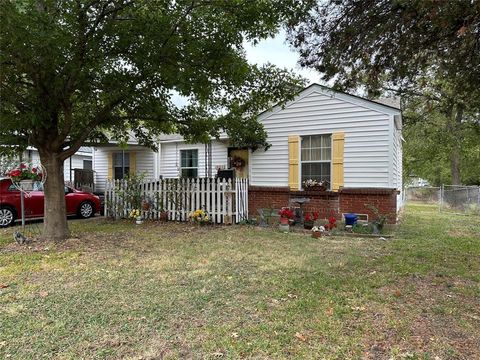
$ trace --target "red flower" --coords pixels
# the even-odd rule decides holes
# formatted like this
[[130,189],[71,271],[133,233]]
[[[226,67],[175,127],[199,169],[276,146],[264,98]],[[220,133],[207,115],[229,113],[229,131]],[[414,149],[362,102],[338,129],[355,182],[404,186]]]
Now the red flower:
[[287,208],[285,208],[279,211],[279,213],[280,217],[285,218],[291,219],[295,216],[294,215],[293,211]]
[[24,169],[28,167],[23,163],[20,164],[20,169]]
[[37,168],[32,168],[31,172],[32,170],[32,173],[37,173]]
[[9,174],[10,177],[19,177],[21,175],[21,171],[18,169],[14,169],[16,170],[12,170]]

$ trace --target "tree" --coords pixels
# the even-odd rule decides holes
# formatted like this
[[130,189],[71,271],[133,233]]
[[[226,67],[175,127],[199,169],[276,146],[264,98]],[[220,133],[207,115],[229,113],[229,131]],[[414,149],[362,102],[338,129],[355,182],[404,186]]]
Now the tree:
[[455,184],[460,184],[462,139],[461,134],[462,123],[469,121],[477,127],[480,110],[480,15],[480,1],[473,0],[444,1],[428,0],[422,1],[392,0],[349,0],[343,1],[329,0],[320,3],[304,18],[290,24],[289,40],[301,52],[301,65],[315,68],[323,74],[323,80],[335,82],[335,86],[344,89],[356,89],[362,85],[371,98],[386,92],[402,95],[404,99],[412,98],[416,103],[420,97],[430,107],[434,107],[446,119],[449,133],[456,135],[456,142],[442,151],[450,151],[451,182]]
[[[448,183],[452,183],[452,174],[451,167],[453,163],[451,157],[455,154],[462,165],[459,175],[459,182],[468,185],[480,185],[480,140],[480,126],[476,125],[472,114],[465,113],[465,121],[457,124],[454,132],[451,128],[450,119],[435,107],[431,107],[422,99],[411,99],[405,104],[404,117],[407,121],[402,135],[405,139],[404,150],[404,177],[407,181],[410,176],[420,177],[429,181],[431,185],[438,186]],[[478,123],[480,119],[476,117]]]
[[[20,148],[31,145],[37,148],[48,175],[45,186],[45,216],[43,237],[55,240],[62,240],[68,235],[63,188],[63,161],[76,152],[82,144],[105,141],[109,137],[122,141],[132,132],[143,145],[155,147],[154,137],[161,133],[179,133],[191,141],[207,141],[224,129],[234,142],[253,147],[266,146],[266,134],[256,120],[256,114],[274,102],[287,99],[296,93],[303,80],[271,65],[259,67],[248,64],[242,45],[244,41],[253,41],[273,35],[281,24],[295,16],[309,2],[277,1],[138,0],[4,0],[0,5],[2,21],[0,50],[1,78],[1,114],[0,145],[13,144]],[[188,98],[188,105],[177,107],[170,98],[174,92]]]

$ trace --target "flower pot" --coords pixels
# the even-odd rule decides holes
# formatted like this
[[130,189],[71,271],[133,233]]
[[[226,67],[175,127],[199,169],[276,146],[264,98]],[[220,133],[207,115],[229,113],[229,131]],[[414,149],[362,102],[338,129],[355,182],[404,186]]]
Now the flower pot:
[[142,217],[140,216],[136,218],[136,224],[139,225],[143,223]]
[[161,212],[160,213],[160,221],[164,222],[168,221],[168,213],[167,211],[163,211]]
[[304,189],[307,191],[325,191],[327,190],[326,186],[322,185],[317,185],[313,186],[310,186]]
[[20,180],[19,185],[20,189],[24,191],[33,191],[34,185],[34,180],[27,179],[25,180]]
[[289,219],[284,217],[281,217],[280,220],[280,224],[285,225],[289,225]]
[[289,232],[289,226],[287,221],[287,224],[284,224],[280,223],[279,228],[280,231],[285,233]]
[[320,231],[314,231],[316,232],[312,232],[312,237],[314,238],[318,238],[322,237],[323,233]]
[[312,229],[314,225],[314,221],[312,220],[310,221],[304,221],[304,229],[310,230]]

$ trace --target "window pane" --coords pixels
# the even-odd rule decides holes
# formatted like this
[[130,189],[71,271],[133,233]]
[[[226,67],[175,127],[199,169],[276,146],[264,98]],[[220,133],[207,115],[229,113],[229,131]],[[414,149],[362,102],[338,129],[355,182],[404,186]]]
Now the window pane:
[[310,154],[310,150],[308,149],[302,149],[301,152],[301,160],[304,161],[310,161],[311,159]]
[[330,185],[330,163],[302,163],[301,169],[302,173],[302,182],[307,181],[305,180],[312,179],[318,181],[327,181]]
[[116,180],[121,179],[123,179],[123,175],[122,168],[120,167],[115,167],[114,172],[115,172],[114,176]]
[[321,155],[322,149],[318,148],[313,148],[311,151],[311,160],[313,161],[317,161],[321,160]]
[[121,153],[115,153],[114,156],[114,166],[116,167],[120,167],[123,165],[127,167],[129,166],[130,161],[130,154],[128,153],[123,153],[119,152]]
[[311,136],[311,146],[312,148],[321,147],[322,139],[323,136],[322,135],[319,135],[315,136]]
[[331,146],[331,136],[329,135],[324,135],[322,136],[321,147],[325,147],[330,148]]
[[186,178],[196,178],[198,174],[198,169],[194,168],[184,168],[186,169],[181,169],[181,177]]
[[196,149],[192,150],[181,150],[180,155],[181,153],[181,167],[198,167],[198,151],[199,150]]
[[331,149],[329,148],[324,148],[326,149],[322,149],[322,153],[321,160],[331,160]]
[[306,149],[310,148],[310,136],[304,136],[303,138],[302,136],[301,143],[301,147],[302,149]]

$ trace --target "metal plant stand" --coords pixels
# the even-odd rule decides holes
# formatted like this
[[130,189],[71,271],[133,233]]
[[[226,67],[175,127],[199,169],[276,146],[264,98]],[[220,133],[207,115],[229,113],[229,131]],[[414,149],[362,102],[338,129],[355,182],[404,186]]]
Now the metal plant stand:
[[303,207],[306,203],[310,202],[310,198],[302,197],[304,198],[294,198],[290,199],[290,203],[296,203],[299,205],[300,209],[300,221],[299,223],[303,225],[304,223],[304,218],[303,214],[304,212]]

